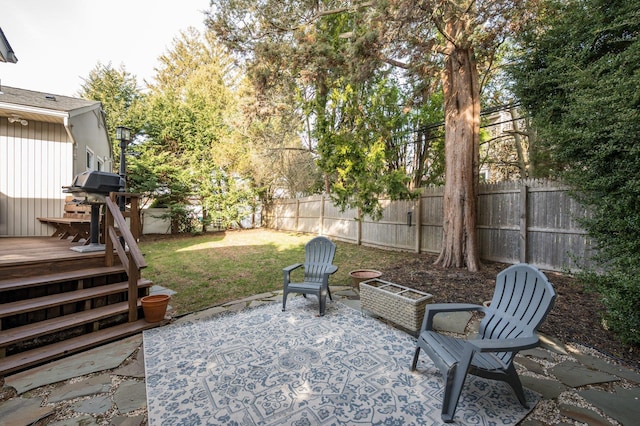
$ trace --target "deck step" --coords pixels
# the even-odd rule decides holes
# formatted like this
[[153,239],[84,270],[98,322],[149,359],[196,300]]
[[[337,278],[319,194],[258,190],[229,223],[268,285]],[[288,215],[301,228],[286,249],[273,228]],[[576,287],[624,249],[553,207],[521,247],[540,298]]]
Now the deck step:
[[[18,342],[29,340],[45,335],[90,323],[118,315],[128,313],[129,306],[127,301],[88,310],[58,317],[22,326],[4,330],[0,330],[0,348],[5,347]],[[141,303],[138,299],[138,307],[141,308]]]
[[143,319],[137,321],[111,327],[95,332],[86,334],[81,336],[27,351],[18,354],[0,358],[0,376],[10,373],[26,369],[35,365],[40,364],[94,347],[136,334],[146,329],[153,328],[163,324],[163,322],[157,323],[148,323]]
[[[112,284],[99,286],[85,289],[60,293],[31,299],[27,299],[8,303],[0,304],[0,318],[39,310],[94,298],[125,292],[128,290],[128,282],[121,282]],[[152,286],[152,281],[145,279],[138,280],[138,288],[146,288]]]
[[0,280],[0,291],[16,290],[26,288],[55,283],[91,278],[125,272],[123,265],[119,264],[118,265],[107,267],[100,267],[42,275],[20,278],[13,278],[4,280]]

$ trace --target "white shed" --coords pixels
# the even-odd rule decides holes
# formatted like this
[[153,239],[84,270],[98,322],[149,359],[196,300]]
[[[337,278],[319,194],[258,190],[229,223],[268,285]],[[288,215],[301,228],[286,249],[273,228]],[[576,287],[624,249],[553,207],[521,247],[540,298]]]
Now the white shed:
[[66,195],[61,187],[71,185],[76,175],[87,170],[112,171],[113,155],[101,103],[78,98],[62,96],[3,86],[0,90],[0,237],[14,236],[49,236],[52,231],[49,226],[38,221],[36,217],[53,217],[62,216]]

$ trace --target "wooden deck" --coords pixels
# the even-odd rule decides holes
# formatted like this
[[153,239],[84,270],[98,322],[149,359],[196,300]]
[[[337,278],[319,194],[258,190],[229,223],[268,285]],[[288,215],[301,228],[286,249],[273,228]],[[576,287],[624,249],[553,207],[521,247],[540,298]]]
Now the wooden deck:
[[69,258],[80,258],[85,257],[88,255],[71,250],[72,246],[83,246],[82,242],[73,243],[68,240],[61,240],[57,238],[49,237],[9,237],[5,238],[0,238],[0,266],[23,264],[38,263],[47,260],[55,260]]
[[83,266],[88,267],[98,266],[104,263],[104,252],[81,253],[70,249],[75,246],[83,246],[82,242],[73,242],[50,237],[9,237],[0,239],[0,279],[18,278],[44,274],[56,273],[76,269]]
[[141,318],[142,311],[139,298],[147,294],[152,283],[142,278],[138,279],[134,297],[138,299],[134,304],[139,316],[130,321],[129,291],[126,270],[119,260],[112,266],[105,266],[105,251],[82,253],[70,249],[75,246],[84,246],[83,242],[73,242],[52,237],[0,237],[0,376],[134,334],[163,323],[150,323]]

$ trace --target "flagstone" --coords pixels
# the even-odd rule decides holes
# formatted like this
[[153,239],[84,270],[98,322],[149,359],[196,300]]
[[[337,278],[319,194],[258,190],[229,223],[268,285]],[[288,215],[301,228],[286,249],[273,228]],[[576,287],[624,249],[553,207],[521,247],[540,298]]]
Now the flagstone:
[[250,296],[248,297],[224,304],[221,306],[228,307],[237,304],[245,304],[252,301],[261,299],[272,296],[271,292],[267,293],[263,293],[255,295]]
[[516,357],[515,362],[525,368],[529,371],[541,375],[545,375],[546,373],[544,367],[537,362],[529,358],[520,355]]
[[142,425],[144,420],[144,416],[134,416],[130,417],[124,416],[117,416],[112,418],[110,424],[112,426],[138,426]]
[[58,421],[53,423],[48,424],[47,426],[92,426],[96,425],[96,426],[100,424],[97,419],[90,415],[86,414],[82,414],[82,415],[75,417]]
[[590,426],[614,426],[613,424],[594,411],[589,409],[567,404],[560,404],[559,409],[562,416],[570,418],[579,422],[585,423]]
[[142,343],[142,335],[138,334],[134,336],[105,345],[56,361],[15,374],[6,378],[6,385],[14,387],[18,394],[49,384],[60,382],[71,378],[78,377],[91,373],[116,368],[134,352]]
[[176,319],[171,323],[175,325],[187,323],[192,323],[196,321],[205,320],[211,319],[211,317],[215,316],[227,311],[227,309],[221,306],[217,306],[215,307],[206,309],[183,316]]
[[575,388],[586,385],[609,382],[618,381],[618,377],[599,371],[588,368],[578,363],[571,361],[564,361],[551,368],[549,371],[563,383],[571,387]]
[[109,392],[111,385],[111,378],[109,374],[101,374],[103,375],[94,376],[82,381],[76,382],[71,384],[67,383],[59,387],[52,391],[47,400],[50,403],[73,399],[86,396]]
[[73,410],[80,413],[91,414],[101,414],[105,413],[111,409],[113,404],[109,395],[104,395],[102,396],[97,396],[86,400],[82,400],[77,402],[71,406]]
[[17,397],[0,403],[0,418],[3,426],[21,426],[34,424],[39,420],[53,413],[53,409],[46,407],[41,407],[43,400],[42,398],[28,398],[28,399]]
[[532,357],[546,360],[551,361],[553,360],[553,355],[547,350],[540,348],[535,348],[526,350],[520,352],[521,355],[528,356]]
[[138,352],[133,360],[127,364],[121,366],[113,371],[113,374],[121,376],[141,378],[145,378],[144,357],[144,353],[142,349],[138,351]]
[[136,410],[146,406],[146,387],[144,381],[136,381],[130,380],[121,383],[116,390],[113,396],[113,399],[120,413],[125,414]]
[[603,359],[588,355],[576,354],[575,357],[580,363],[590,368],[596,369],[628,380],[640,384],[640,374],[632,370],[622,366],[610,363]]
[[567,387],[555,380],[543,379],[527,375],[521,375],[520,378],[524,387],[534,391],[542,395],[543,399],[549,400],[558,398],[561,393],[567,390]]
[[537,333],[540,340],[540,347],[545,348],[559,354],[564,355],[569,355],[563,343],[559,340],[553,337],[545,335],[541,333]]
[[229,311],[233,312],[237,312],[242,310],[246,308],[246,302],[241,302],[243,303],[235,303],[227,305],[225,305],[226,309]]
[[640,388],[625,389],[619,386],[614,386],[615,392],[611,393],[594,389],[588,389],[577,393],[596,407],[600,409],[607,415],[624,425],[632,425],[637,424],[640,417]]
[[464,334],[468,323],[472,316],[472,313],[468,312],[455,312],[451,313],[440,313],[434,316],[433,325],[434,330],[442,331],[460,334]]

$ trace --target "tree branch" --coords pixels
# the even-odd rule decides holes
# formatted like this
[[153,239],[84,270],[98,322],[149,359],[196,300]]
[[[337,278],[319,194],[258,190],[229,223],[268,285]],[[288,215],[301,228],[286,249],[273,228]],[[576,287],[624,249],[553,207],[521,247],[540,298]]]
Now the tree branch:
[[270,25],[274,28],[279,31],[288,32],[297,30],[302,27],[307,25],[323,17],[346,12],[354,11],[361,8],[369,7],[373,6],[373,1],[366,1],[361,3],[351,6],[326,10],[318,12],[313,16],[304,22],[294,27],[287,28],[279,26],[274,22],[270,22]]

